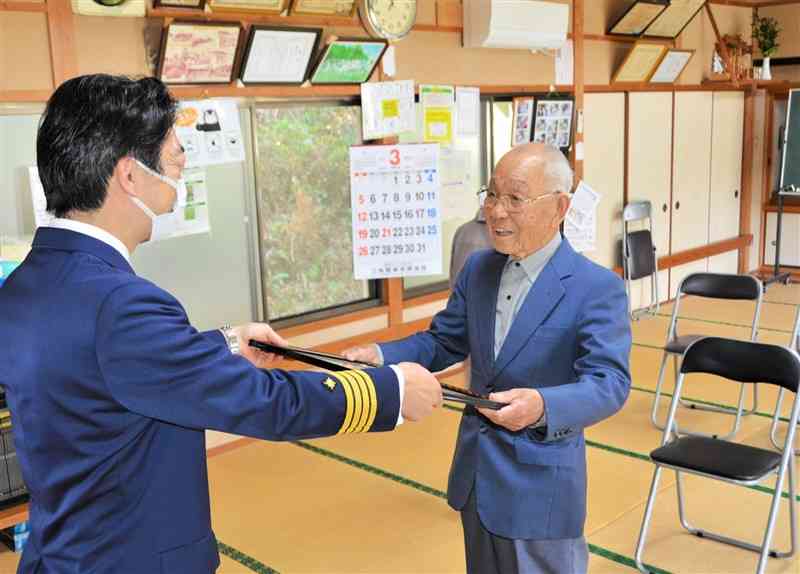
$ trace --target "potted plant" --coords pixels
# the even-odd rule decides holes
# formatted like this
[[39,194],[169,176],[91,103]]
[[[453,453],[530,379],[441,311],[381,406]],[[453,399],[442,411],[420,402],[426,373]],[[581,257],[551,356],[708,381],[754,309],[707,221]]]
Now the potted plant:
[[776,19],[771,17],[759,17],[755,12],[753,16],[752,31],[753,39],[758,45],[763,56],[762,73],[761,78],[767,80],[771,79],[770,62],[770,58],[777,50],[779,46],[778,39],[781,30]]

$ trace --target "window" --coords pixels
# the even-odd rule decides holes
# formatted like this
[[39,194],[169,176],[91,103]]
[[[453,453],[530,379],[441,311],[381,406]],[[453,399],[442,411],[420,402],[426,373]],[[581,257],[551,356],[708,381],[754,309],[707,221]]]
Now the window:
[[255,147],[257,155],[255,163],[264,309],[268,320],[283,319],[374,299],[377,291],[375,282],[354,280],[353,272],[349,172],[349,147],[361,143],[361,111],[359,106],[334,103],[299,105],[274,104],[256,108],[254,118]]

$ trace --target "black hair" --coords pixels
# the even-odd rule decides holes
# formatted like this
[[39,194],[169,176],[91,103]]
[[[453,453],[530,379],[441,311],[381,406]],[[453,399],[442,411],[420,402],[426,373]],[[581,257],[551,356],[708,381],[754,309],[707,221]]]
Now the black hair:
[[162,146],[175,122],[177,103],[163,83],[155,78],[132,79],[127,77],[102,74],[75,77],[60,85],[50,98],[39,126],[37,140],[37,164],[47,203],[47,210],[59,218],[73,210],[88,211],[100,208],[105,201],[107,185],[119,160],[129,154],[161,174],[160,157]]

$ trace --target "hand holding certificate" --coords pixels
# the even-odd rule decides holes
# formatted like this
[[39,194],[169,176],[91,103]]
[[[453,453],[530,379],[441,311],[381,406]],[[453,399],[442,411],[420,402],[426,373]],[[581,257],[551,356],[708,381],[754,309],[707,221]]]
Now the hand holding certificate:
[[[250,339],[249,345],[268,353],[279,354],[288,358],[333,371],[347,370],[353,368],[373,368],[381,366],[374,362],[359,360],[349,360],[342,356],[294,347],[283,347]],[[497,411],[507,404],[490,400],[488,397],[480,395],[469,390],[440,382],[444,401],[456,402]]]

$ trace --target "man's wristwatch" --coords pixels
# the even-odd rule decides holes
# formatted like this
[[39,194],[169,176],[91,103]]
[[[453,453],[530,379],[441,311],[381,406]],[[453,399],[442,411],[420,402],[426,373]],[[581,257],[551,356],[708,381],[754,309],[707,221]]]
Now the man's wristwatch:
[[229,349],[232,354],[240,354],[240,347],[239,340],[235,332],[230,325],[224,325],[220,330],[220,331],[224,337],[226,342]]

